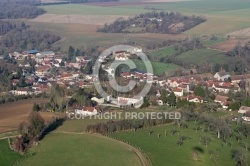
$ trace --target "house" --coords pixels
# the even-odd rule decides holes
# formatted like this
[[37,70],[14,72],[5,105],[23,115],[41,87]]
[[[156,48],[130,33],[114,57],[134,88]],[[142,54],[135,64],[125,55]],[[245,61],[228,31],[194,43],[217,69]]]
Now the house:
[[55,52],[51,51],[46,51],[48,52],[44,52],[36,53],[36,56],[41,57],[51,56],[55,56]]
[[35,73],[37,74],[35,75],[42,76],[43,76],[48,73],[51,67],[47,65],[43,65],[45,66],[38,66]]
[[241,106],[239,109],[238,113],[245,114],[246,112],[250,111],[250,107],[245,106]]
[[125,55],[119,55],[115,57],[115,60],[118,61],[124,61],[128,60],[128,57]]
[[35,55],[40,52],[36,50],[28,50],[23,53],[31,55]]
[[17,95],[26,95],[30,94],[30,91],[26,88],[17,88],[16,90],[12,91],[12,94]]
[[224,81],[228,79],[230,77],[231,77],[228,72],[224,71],[226,70],[221,70],[221,71],[216,73],[214,76],[214,78],[218,80],[219,81]]
[[175,95],[181,97],[179,96],[183,96],[183,89],[181,88],[174,88],[172,89]]
[[134,107],[139,108],[143,103],[143,97],[137,96],[135,96],[131,98],[129,97],[118,97],[118,104],[120,107],[125,106]]
[[247,111],[243,117],[241,118],[245,121],[250,122],[250,111]]
[[202,97],[194,95],[188,95],[187,98],[188,103],[189,102],[202,103],[203,103],[203,101]]
[[75,114],[79,114],[83,116],[92,116],[97,115],[100,111],[98,108],[94,107],[84,107],[81,109],[76,109],[74,110]]
[[131,78],[133,75],[132,74],[128,72],[125,72],[120,75],[124,78]]
[[220,104],[224,109],[228,108],[229,103],[228,103],[227,99],[228,101],[228,97],[227,96],[217,95],[214,101],[215,102]]

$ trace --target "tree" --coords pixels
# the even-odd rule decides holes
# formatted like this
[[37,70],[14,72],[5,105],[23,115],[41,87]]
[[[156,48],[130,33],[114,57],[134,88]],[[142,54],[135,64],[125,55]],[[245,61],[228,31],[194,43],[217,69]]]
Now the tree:
[[236,101],[236,102],[231,103],[228,108],[230,110],[231,109],[233,111],[239,110],[240,106],[240,103]]
[[211,137],[207,135],[203,135],[201,138],[201,142],[204,146],[205,144],[207,149],[208,144],[212,141]]
[[167,102],[167,92],[164,88],[161,92],[161,94],[160,98],[164,104],[165,103]]
[[68,53],[68,60],[70,60],[70,61],[74,58],[75,54],[75,49],[71,46],[69,46]]
[[194,93],[195,95],[203,97],[203,98],[206,97],[206,93],[204,89],[200,86],[197,86],[194,91]]
[[174,93],[175,92],[171,92],[169,95],[168,97],[167,95],[167,103],[171,106],[173,107],[176,106],[176,97]]
[[28,117],[29,131],[29,133],[28,131],[30,137],[33,138],[38,137],[41,132],[44,128],[45,126],[45,122],[44,120],[38,112],[33,112],[35,111],[31,112],[30,113]]
[[39,104],[34,103],[32,110],[37,112],[41,109],[40,108]]
[[145,96],[143,99],[144,101],[140,108],[143,108],[151,106],[150,105],[150,104],[147,98]]
[[249,165],[247,163],[247,154],[245,150],[241,148],[242,149],[233,150],[232,153],[232,158],[237,164],[237,165],[241,166],[245,166]]

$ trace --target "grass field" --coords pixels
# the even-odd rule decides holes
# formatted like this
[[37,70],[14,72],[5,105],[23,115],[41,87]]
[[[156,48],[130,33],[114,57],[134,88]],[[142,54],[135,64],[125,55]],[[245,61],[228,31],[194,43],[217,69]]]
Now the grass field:
[[0,140],[0,160],[1,166],[10,166],[14,164],[15,164],[15,162],[20,160],[24,157],[19,154],[15,152],[14,152],[9,148],[7,139],[3,139],[5,140]]
[[175,53],[176,52],[174,48],[175,47],[170,46],[172,47],[169,47],[163,48],[153,52],[151,52],[148,54],[159,57],[171,55]]
[[227,62],[227,58],[228,59],[230,58],[226,56],[225,53],[214,50],[208,49],[196,49],[198,50],[193,50],[186,52],[183,53],[177,56],[176,58],[183,61],[184,62],[188,64],[194,64],[192,65],[201,64],[205,64],[216,63],[223,64]]
[[[121,132],[112,134],[112,136],[128,142],[139,147],[148,154],[154,166],[178,165],[193,166],[201,166],[216,165],[210,158],[209,151],[218,151],[218,155],[215,159],[218,165],[227,165],[232,166],[236,164],[231,158],[231,153],[232,149],[240,147],[240,144],[233,138],[229,141],[233,144],[232,148],[224,143],[213,135],[209,134],[212,138],[211,142],[207,148],[203,145],[199,144],[199,137],[205,134],[204,132],[200,131],[196,132],[193,128],[194,124],[190,124],[189,128],[187,129],[178,128],[180,135],[176,134],[175,133],[172,137],[169,133],[165,138],[165,129],[168,133],[174,126],[165,126],[142,129],[135,132]],[[179,138],[184,135],[185,136],[190,136],[192,139],[185,141],[183,145],[179,147],[176,143]],[[193,160],[192,156],[192,152],[197,150],[198,148],[199,160]],[[154,131],[149,137],[148,131]],[[250,163],[250,155],[248,155],[248,160]],[[161,134],[160,138],[158,138],[158,134]],[[246,142],[245,138],[242,142]]]
[[[62,47],[66,51],[69,45],[78,46],[82,45],[89,46],[93,45],[106,46],[117,44],[123,42],[129,38],[133,41],[142,46],[148,43],[157,42],[163,40],[170,39],[174,36],[159,34],[134,34],[129,36],[126,34],[111,34],[97,33],[96,29],[106,22],[110,22],[114,19],[120,16],[133,16],[137,14],[150,11],[143,8],[147,7],[151,7],[165,10],[166,11],[172,11],[179,12],[190,15],[198,15],[206,17],[207,21],[187,31],[183,35],[208,35],[215,34],[226,35],[230,33],[234,36],[243,36],[249,33],[247,28],[250,27],[250,21],[248,16],[250,15],[250,4],[248,0],[222,0],[218,1],[214,0],[199,0],[195,1],[169,2],[151,4],[153,3],[144,3],[132,5],[125,5],[105,6],[99,6],[87,4],[78,4],[56,5],[40,6],[47,11],[46,15],[25,22],[36,27],[43,28],[51,31],[56,34],[60,35],[63,39],[56,44]],[[125,0],[125,2],[131,2],[126,0]],[[236,31],[238,33],[232,33]]]
[[[178,69],[179,67],[180,69],[180,67],[174,64],[169,63],[153,62],[152,60],[151,64],[152,64],[154,74],[159,75],[160,75],[166,72],[170,71],[174,71]],[[144,61],[138,60],[134,60],[135,64],[137,68],[137,69],[141,70],[146,71],[146,68],[143,62]]]
[[66,134],[52,133],[45,137],[45,138],[39,145],[35,147],[31,150],[35,155],[21,161],[18,165],[23,166],[34,166],[32,165],[41,166],[51,166],[55,165],[76,166],[86,165],[91,166],[127,166],[137,166],[141,165],[139,158],[137,157],[135,153],[126,147],[117,143],[104,138],[100,138],[96,136],[87,134]]

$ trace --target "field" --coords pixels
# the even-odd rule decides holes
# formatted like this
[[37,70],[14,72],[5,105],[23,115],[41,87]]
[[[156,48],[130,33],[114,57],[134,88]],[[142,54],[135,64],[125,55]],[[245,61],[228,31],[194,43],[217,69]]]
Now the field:
[[[43,103],[49,101],[46,99],[26,99],[28,100],[23,100],[17,101],[13,103],[9,103],[1,105],[0,106],[0,133],[16,130],[19,124],[20,123],[25,120],[25,119],[28,115],[29,112],[32,111],[33,104],[36,103]],[[57,116],[56,115],[55,113],[41,112],[42,117],[48,122],[51,121],[53,116]]]
[[196,49],[198,50],[193,50],[186,52],[183,53],[177,56],[176,58],[183,61],[184,62],[188,64],[204,64],[217,63],[222,64],[227,63],[227,59],[229,59],[230,58],[226,56],[225,53],[218,51],[210,49]]
[[[32,20],[24,20],[29,24],[41,28],[49,30],[63,38],[63,39],[55,44],[59,46],[65,51],[67,50],[69,45],[78,46],[84,45],[87,46],[97,45],[102,46],[108,46],[120,43],[129,40],[136,42],[136,44],[143,46],[148,43],[157,42],[169,39],[185,38],[190,35],[206,35],[217,34],[226,36],[231,33],[231,36],[236,36],[247,37],[242,34],[249,34],[248,28],[250,27],[250,21],[248,17],[250,5],[247,0],[241,0],[237,1],[231,0],[220,0],[219,2],[214,0],[204,0],[176,2],[162,1],[158,3],[152,3],[148,1],[144,1],[140,0],[136,1],[123,0],[122,2],[112,2],[105,6],[104,3],[77,4],[55,5],[40,6],[47,11],[47,13]],[[125,34],[108,34],[96,32],[96,29],[103,25],[111,22],[117,18],[122,17],[126,18],[141,13],[150,11],[144,7],[160,9],[167,11],[179,12],[190,15],[196,14],[197,15],[207,17],[207,22],[203,23],[180,35],[148,34],[135,34],[131,35]]]
[[63,165],[68,166],[72,165],[77,166],[83,165],[96,166],[118,166],[137,166],[141,165],[140,161],[136,154],[125,146],[112,141],[104,137],[99,137],[94,135],[86,134],[67,134],[51,133],[37,146],[32,149],[32,152],[36,154],[22,161],[17,165],[24,166],[32,166],[34,165],[39,166],[48,165],[46,166],[59,165]]
[[[190,124],[189,128],[187,129],[178,128],[180,135],[176,134],[175,133],[172,137],[169,133],[165,138],[165,129],[168,133],[174,126],[165,126],[143,129],[139,130],[135,132],[121,132],[112,134],[112,136],[131,143],[133,145],[139,147],[148,154],[150,158],[152,163],[157,166],[174,165],[197,166],[220,165],[235,165],[234,161],[231,158],[231,153],[232,149],[240,147],[240,144],[234,139],[229,140],[233,146],[231,149],[229,145],[225,145],[220,139],[216,138],[216,136],[209,134],[212,138],[211,143],[207,146],[199,144],[199,137],[205,134],[201,131],[196,132],[193,128],[194,124]],[[183,146],[179,146],[175,143],[182,135],[191,137],[191,139],[184,142]],[[209,155],[210,151],[217,152],[218,156],[214,157],[217,164],[211,160],[210,155]],[[192,157],[192,152],[195,152],[196,150],[199,155],[199,159],[195,161]],[[150,131],[154,132],[149,136],[148,132]],[[160,138],[158,138],[158,134],[161,134]],[[250,161],[249,157],[248,155],[249,163]],[[246,141],[245,139],[241,141]]]
[[163,48],[153,52],[151,52],[148,54],[159,57],[171,55],[175,53],[176,52],[174,48],[175,47],[165,47],[167,48]]
[[[168,63],[155,62],[151,62],[153,69],[154,74],[159,75],[166,73],[164,72],[174,71],[178,69],[179,67],[180,69],[180,67],[174,64]],[[146,68],[143,62],[144,61],[138,60],[134,60],[136,67],[140,70],[146,71]]]
[[12,151],[10,149],[8,145],[8,143],[7,139],[3,139],[5,140],[0,140],[0,160],[1,166],[9,166],[15,164],[15,162],[20,160],[23,159],[23,156],[19,155],[19,154]]

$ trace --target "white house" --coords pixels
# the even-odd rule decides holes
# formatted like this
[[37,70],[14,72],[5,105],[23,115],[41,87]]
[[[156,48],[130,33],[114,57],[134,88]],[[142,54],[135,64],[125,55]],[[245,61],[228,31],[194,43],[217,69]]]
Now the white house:
[[181,97],[179,96],[183,96],[183,89],[179,88],[173,88],[173,91],[175,95]]
[[214,78],[218,80],[219,81],[224,81],[230,77],[232,76],[227,72],[225,70],[221,70],[221,71],[216,73],[214,76]]
[[223,107],[221,108],[227,109],[228,107],[228,100],[227,102],[228,98],[227,96],[217,95],[214,101],[214,102],[218,103]]
[[24,88],[18,88],[15,90],[11,91],[12,94],[17,95],[27,95],[31,93],[28,89]]
[[129,97],[118,97],[118,104],[120,107],[123,106],[129,106],[133,107],[138,108],[143,104],[143,97],[135,96],[131,98]]
[[187,97],[187,101],[190,102],[199,103],[203,103],[203,101],[202,97],[194,95],[188,95]]
[[245,106],[241,106],[239,109],[238,113],[244,114],[248,111],[250,111],[250,107]]
[[55,54],[56,53],[52,51],[49,51],[45,52],[41,52],[36,54],[36,56],[41,57],[50,56],[54,56]]
[[97,108],[95,107],[84,107],[81,109],[76,109],[74,110],[75,114],[79,114],[83,116],[93,116],[98,114],[99,112]]
[[124,61],[128,60],[128,57],[125,55],[119,55],[115,57],[115,60],[118,61]]

